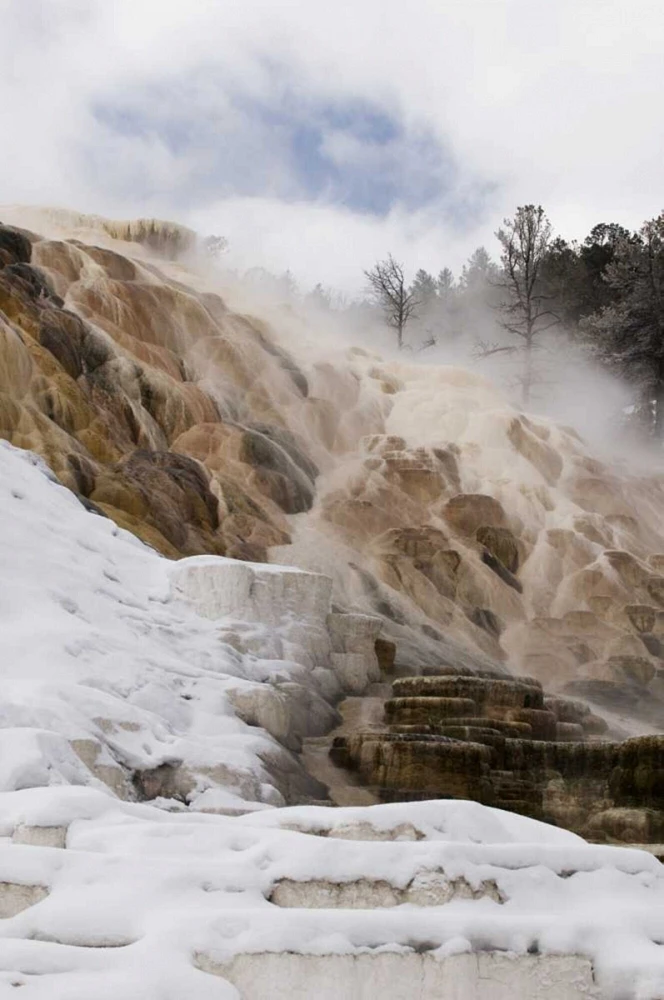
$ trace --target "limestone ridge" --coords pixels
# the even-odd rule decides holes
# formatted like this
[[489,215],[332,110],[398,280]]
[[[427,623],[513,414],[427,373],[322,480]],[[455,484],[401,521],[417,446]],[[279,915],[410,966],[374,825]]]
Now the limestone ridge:
[[[18,210],[24,225],[48,233],[50,237],[78,238],[89,243],[91,235],[97,242],[102,234],[119,244],[130,244],[126,249],[131,253],[142,247],[160,257],[173,260],[188,256],[196,249],[198,238],[195,231],[179,223],[150,218],[123,220],[114,220],[64,209],[50,208],[25,208]],[[14,207],[10,212],[18,211]]]
[[[397,671],[414,675],[448,662],[457,671],[523,673],[541,680],[551,695],[571,695],[607,716],[612,737],[660,731],[664,710],[664,538],[661,533],[664,486],[659,476],[634,478],[596,460],[572,431],[516,412],[483,380],[457,369],[387,363],[358,349],[328,357],[309,347],[317,332],[303,329],[285,345],[278,326],[234,311],[200,276],[166,260],[188,245],[186,235],[169,238],[169,225],[121,224],[90,217],[40,214],[31,221],[53,237],[10,226],[0,227],[0,435],[19,447],[36,451],[90,510],[106,515],[170,558],[210,554],[291,564],[331,577],[335,613],[361,613],[382,621],[382,640],[395,645]],[[348,660],[341,667],[358,692],[364,684]]]

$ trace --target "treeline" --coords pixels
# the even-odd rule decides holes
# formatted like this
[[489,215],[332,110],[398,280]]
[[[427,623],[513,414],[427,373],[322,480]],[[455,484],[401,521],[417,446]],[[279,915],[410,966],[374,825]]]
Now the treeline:
[[521,205],[496,233],[500,258],[494,261],[484,247],[477,249],[457,278],[445,267],[436,276],[420,269],[412,282],[407,282],[403,264],[389,256],[365,272],[370,297],[396,335],[398,346],[425,347],[462,339],[473,344],[477,358],[500,354],[513,356],[523,402],[527,405],[540,378],[539,360],[541,348],[563,338],[633,385],[634,400],[632,419],[638,419],[648,433],[664,438],[664,214],[647,222],[634,233],[617,224],[597,224],[582,242],[568,242],[556,236],[542,206]]
[[[365,298],[351,299],[319,284],[307,294],[301,293],[290,271],[277,276],[257,267],[234,277],[254,293],[265,295],[273,303],[299,302],[318,311],[333,313],[349,329],[368,330],[376,318],[393,330],[398,347],[414,351],[450,347],[452,356],[473,356],[476,360],[503,357],[525,405],[540,399],[539,386],[549,381],[548,370],[552,357],[559,364],[561,357],[584,355],[619,377],[631,387],[632,401],[627,418],[648,434],[664,440],[664,213],[645,223],[634,233],[615,223],[596,224],[582,242],[569,242],[556,235],[541,205],[524,205],[496,231],[496,260],[481,246],[470,257],[457,277],[445,265],[435,275],[421,269],[409,281],[407,265],[389,255],[364,272],[367,284]],[[228,248],[223,237],[209,237],[204,248],[211,257],[221,258]]]

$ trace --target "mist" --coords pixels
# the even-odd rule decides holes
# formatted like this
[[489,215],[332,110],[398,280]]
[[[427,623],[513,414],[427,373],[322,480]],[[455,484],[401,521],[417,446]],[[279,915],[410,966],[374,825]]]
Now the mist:
[[0,512],[0,820],[2,843],[0,982],[33,998],[245,999],[436,996],[664,1000],[664,232],[660,208],[663,15],[654,0],[423,0],[407,6],[396,0],[242,0],[0,0]]
[[[465,292],[464,316],[453,325],[422,313],[415,316],[406,329],[403,350],[398,349],[395,334],[365,288],[356,296],[328,286],[300,287],[292,272],[274,273],[255,266],[244,271],[232,266],[233,256],[232,249],[214,261],[200,254],[191,262],[216,284],[231,307],[266,320],[278,331],[279,340],[308,362],[346,358],[360,352],[397,366],[448,366],[464,370],[501,395],[517,412],[526,412],[571,427],[603,461],[614,462],[637,473],[664,467],[661,449],[628,421],[634,398],[634,388],[596,363],[574,336],[574,332],[561,325],[537,342],[535,383],[529,404],[524,407],[519,379],[523,361],[519,351],[501,350],[515,345],[500,323],[500,311],[486,301],[486,288]],[[482,355],[482,344],[502,349]]]
[[[389,249],[413,268],[436,269],[442,259],[457,272],[476,245],[489,245],[497,222],[525,198],[543,204],[569,238],[579,238],[598,220],[613,219],[632,228],[649,214],[661,174],[657,76],[664,29],[657,8],[645,0],[626,5],[561,2],[543,10],[523,0],[488,5],[478,0],[449,5],[423,0],[414,17],[404,17],[402,4],[365,0],[346,8],[296,2],[281,10],[259,0],[248,0],[229,17],[227,4],[203,3],[196,15],[180,0],[135,0],[110,6],[36,0],[27,14],[25,0],[3,0],[0,46],[0,122],[11,153],[0,164],[0,201],[7,203],[50,205],[123,218],[145,216],[180,220],[198,231],[227,233],[242,271],[259,265],[276,274],[290,268],[303,287],[327,282],[353,296],[361,294],[361,271]],[[598,157],[609,135],[620,135],[609,156]],[[39,94],[38,124],[33,95]]]

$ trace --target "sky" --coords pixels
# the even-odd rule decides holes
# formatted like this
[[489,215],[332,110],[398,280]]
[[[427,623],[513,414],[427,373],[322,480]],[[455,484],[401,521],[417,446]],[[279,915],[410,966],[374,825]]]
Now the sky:
[[495,228],[522,203],[542,203],[559,235],[582,239],[596,222],[614,221],[633,228],[662,211],[664,117],[661,112],[664,39],[664,9],[656,0],[320,0],[0,0],[0,203],[52,205],[113,216],[158,216],[189,224],[203,234],[224,234],[230,242],[229,263],[236,268],[290,269],[304,290],[318,282],[351,292],[363,286],[362,270],[391,251],[412,273],[421,266],[434,273],[447,265],[457,272],[474,248],[482,244],[496,254]]

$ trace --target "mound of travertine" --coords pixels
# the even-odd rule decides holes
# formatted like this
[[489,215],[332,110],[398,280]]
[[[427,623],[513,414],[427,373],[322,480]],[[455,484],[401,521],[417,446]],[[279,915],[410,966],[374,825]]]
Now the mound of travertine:
[[[289,535],[284,513],[302,511],[311,505],[316,467],[273,411],[272,398],[286,391],[305,397],[306,381],[289,357],[267,339],[257,324],[229,314],[219,296],[198,294],[154,273],[147,262],[140,263],[104,247],[84,245],[76,240],[47,240],[29,232],[0,226],[0,435],[18,447],[32,449],[44,457],[61,481],[90,505],[168,556],[214,553],[265,561],[267,547],[287,541]],[[245,395],[251,417],[240,427],[233,410],[235,392]],[[158,227],[138,229],[149,246],[160,246]]]
[[381,617],[384,637],[397,645],[397,660],[416,674],[443,661],[475,671],[507,669],[536,677],[553,693],[583,701],[607,713],[616,736],[661,731],[664,711],[664,485],[661,475],[635,476],[597,460],[572,430],[517,411],[487,382],[462,369],[384,361],[361,350],[326,350],[316,328],[290,310],[272,312],[269,323],[231,308],[232,294],[218,295],[219,281],[171,259],[194,251],[195,235],[173,224],[146,220],[124,223],[49,211],[31,215],[31,230],[0,225],[0,437],[37,452],[90,509],[104,514],[171,559],[207,553],[296,566],[333,577],[335,609]]
[[468,799],[552,823],[596,840],[663,844],[664,840],[664,737],[648,736],[615,743],[604,738],[608,725],[583,702],[559,697],[546,697],[540,682],[528,677],[514,678],[494,673],[470,674],[443,667],[435,676],[397,678],[393,685],[393,697],[385,703],[386,732],[360,732],[336,739],[330,753],[337,764],[354,769],[383,801],[438,798]]

